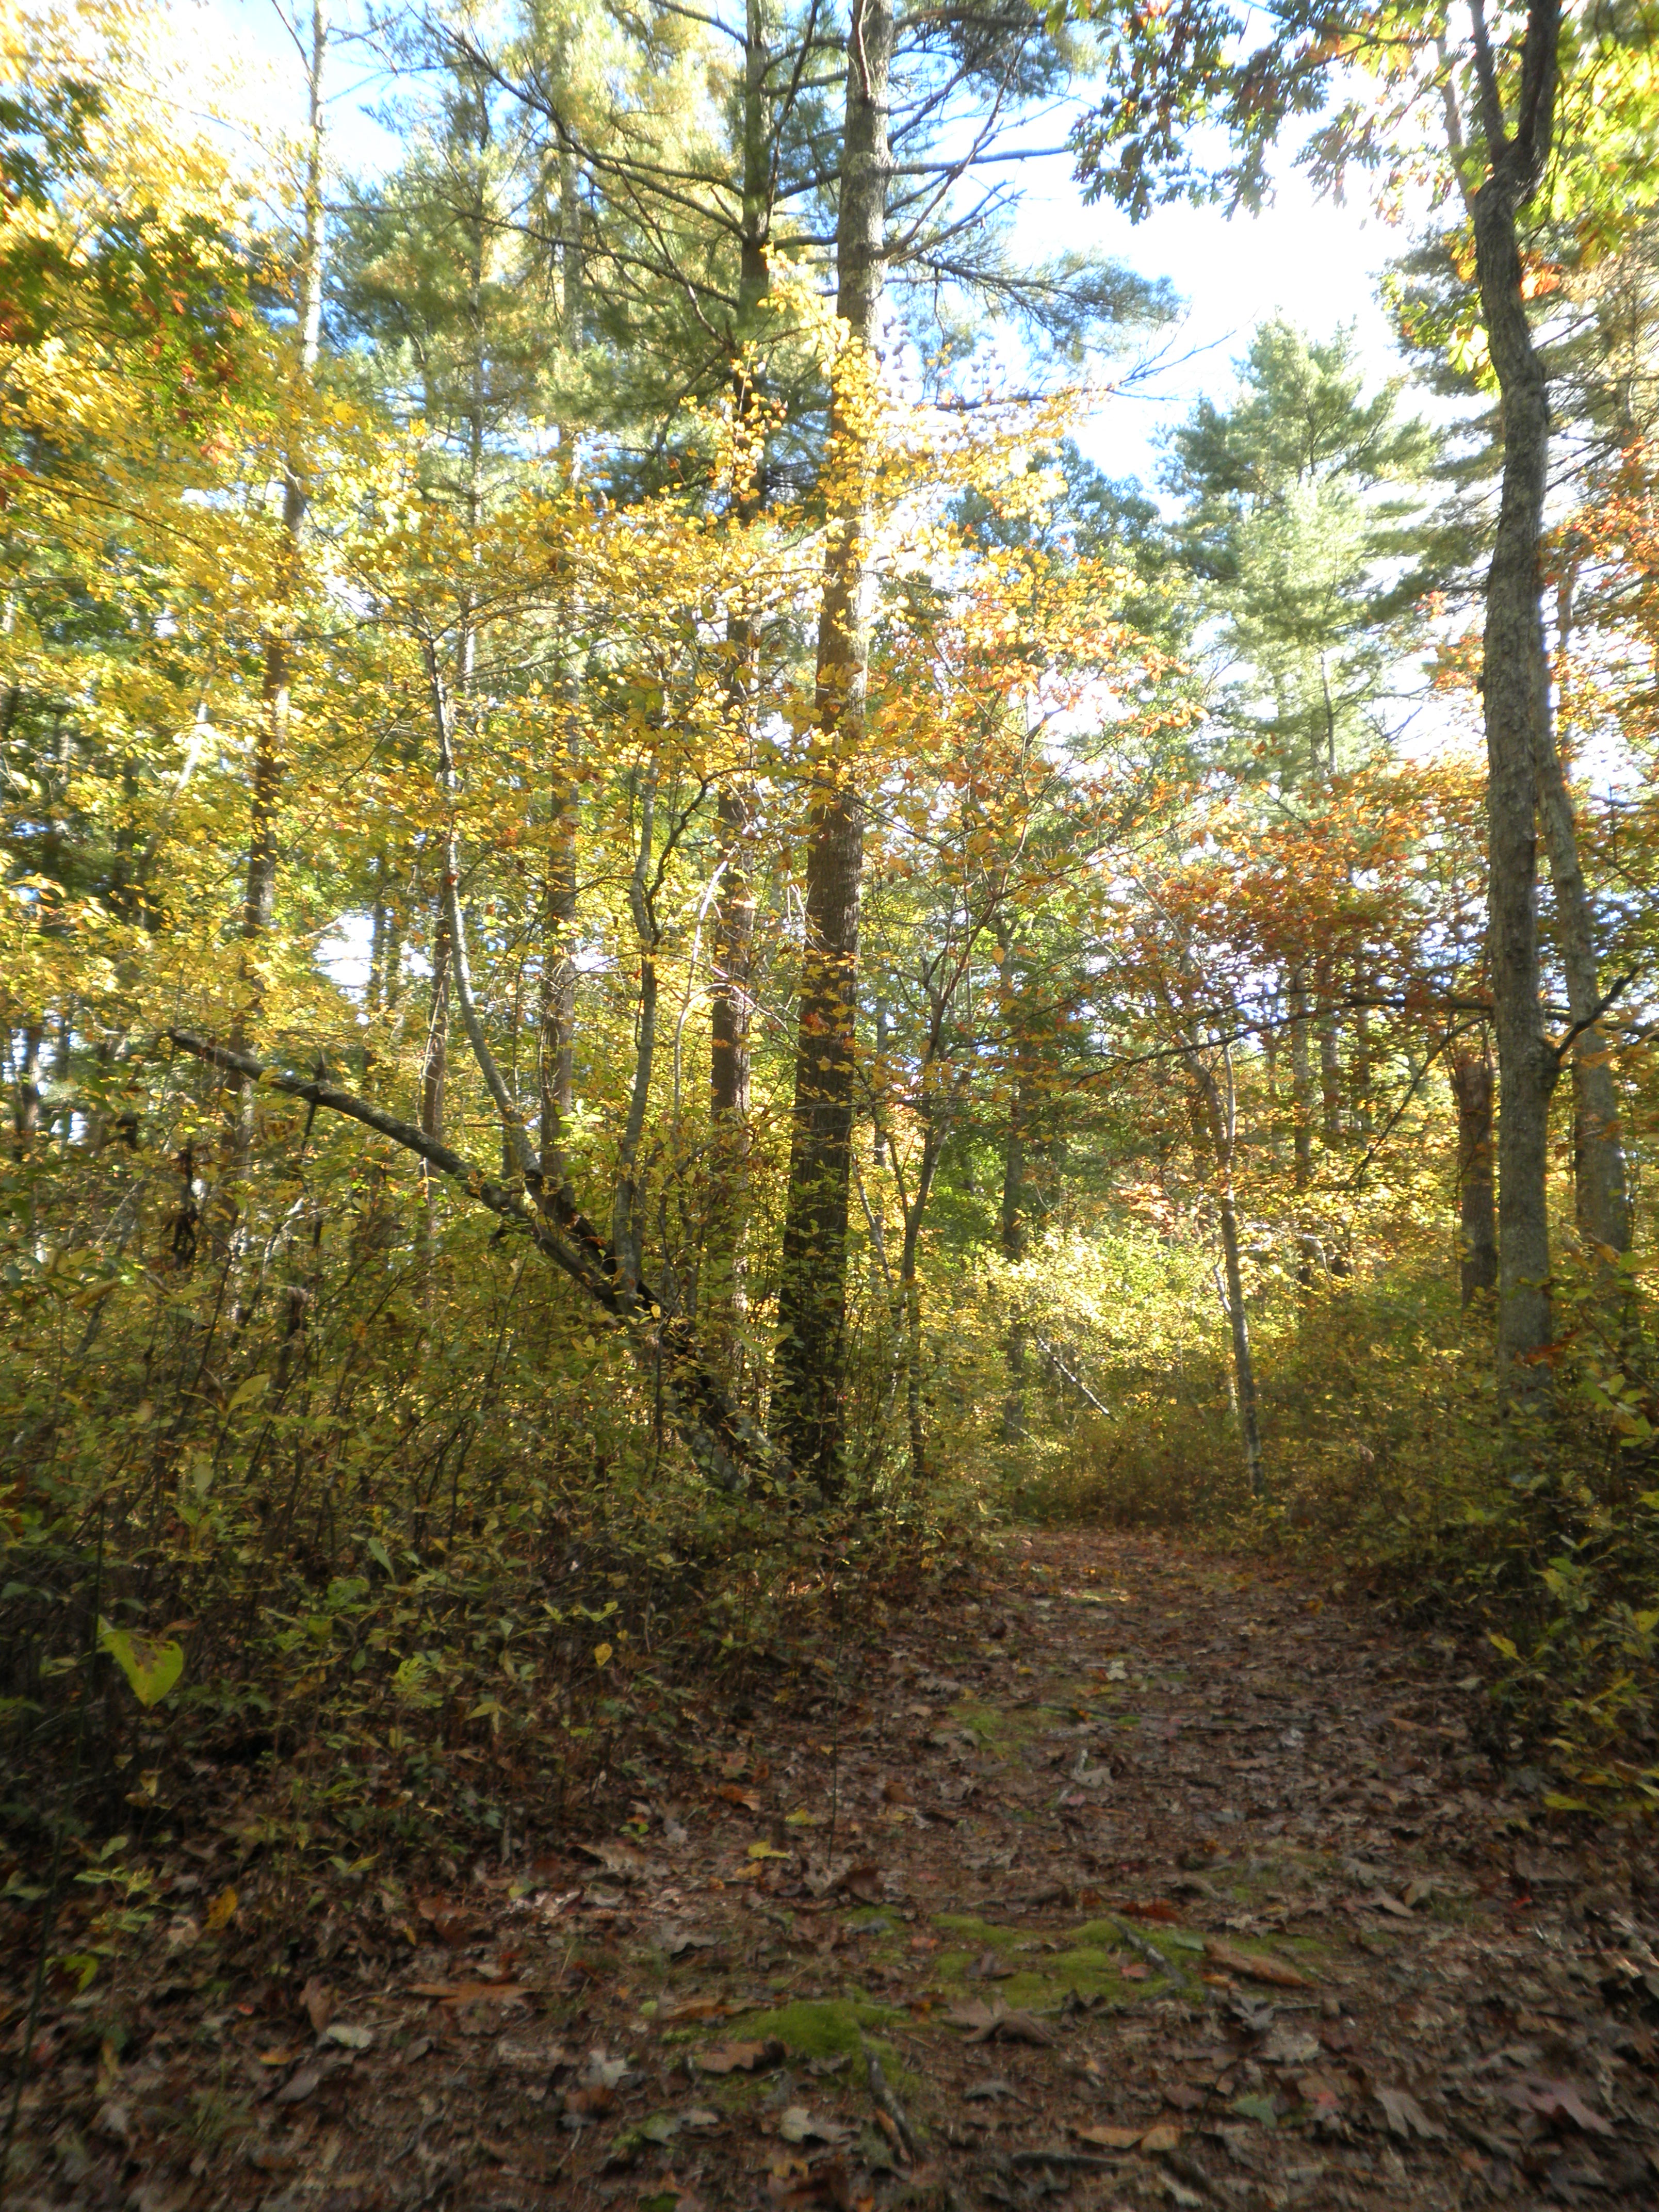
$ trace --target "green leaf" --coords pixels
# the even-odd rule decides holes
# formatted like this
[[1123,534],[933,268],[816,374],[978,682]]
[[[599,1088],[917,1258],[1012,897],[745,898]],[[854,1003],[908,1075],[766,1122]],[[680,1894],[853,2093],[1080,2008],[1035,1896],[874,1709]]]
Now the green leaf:
[[1516,1645],[1510,1638],[1494,1632],[1489,1632],[1489,1640],[1503,1656],[1513,1662],[1519,1662],[1520,1655]]
[[1555,1811],[1589,1813],[1595,1809],[1590,1804],[1581,1799],[1571,1797],[1558,1792],[1547,1792],[1542,1801],[1547,1808]]
[[116,1662],[141,1703],[149,1708],[168,1695],[179,1680],[184,1662],[183,1647],[175,1641],[157,1641],[137,1632],[115,1628],[100,1617],[98,1635],[98,1647]]

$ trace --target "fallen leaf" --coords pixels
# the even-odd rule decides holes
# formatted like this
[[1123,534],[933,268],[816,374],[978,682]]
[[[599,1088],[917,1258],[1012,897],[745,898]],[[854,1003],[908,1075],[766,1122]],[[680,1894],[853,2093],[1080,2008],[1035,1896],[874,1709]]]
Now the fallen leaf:
[[1206,2101],[1206,2092],[1186,2084],[1176,2083],[1165,2087],[1164,2095],[1165,2102],[1179,2111],[1191,2112],[1201,2109]]
[[205,1932],[210,1935],[216,1934],[222,1930],[234,1915],[238,1905],[238,1894],[234,1887],[227,1887],[216,1896],[208,1908],[204,1924]]
[[1139,2143],[1142,2131],[1139,2129],[1097,2124],[1076,2128],[1074,2131],[1080,2140],[1099,2148],[1114,2150],[1131,2150]]
[[1182,2130],[1174,2123],[1162,2123],[1153,2126],[1141,2136],[1139,2147],[1143,2153],[1155,2155],[1176,2149],[1182,2140]]
[[[530,2077],[548,2076],[569,2063],[562,2045],[538,2039],[503,2036],[495,2044],[491,2056],[496,2066],[505,2070]],[[406,2059],[416,2054],[412,2045],[405,2055]]]
[[341,2047],[354,2051],[363,2051],[371,2047],[374,2039],[373,2033],[369,2028],[336,2021],[331,2023],[325,2032],[325,2039]]
[[529,1988],[517,1984],[469,1981],[453,1983],[425,1982],[410,1985],[410,1995],[450,2003],[461,2003],[486,2001],[501,2002],[528,2002],[533,1993]]
[[804,2106],[790,2106],[780,2114],[777,2128],[780,2139],[793,2145],[811,2141],[834,2144],[846,2140],[854,2131],[849,2126],[817,2118]]
[[334,1996],[331,1990],[319,1977],[313,1976],[307,1979],[301,1993],[301,2003],[309,2020],[314,2034],[322,2035],[331,2019],[334,2007]]
[[1018,2093],[1012,2084],[995,2077],[987,2077],[965,2084],[962,2092],[963,2099],[969,2101],[994,2100],[1006,2097],[1018,2100]]
[[1277,2125],[1278,2106],[1272,2096],[1255,2094],[1241,2094],[1231,2100],[1229,2109],[1239,2117],[1254,2120],[1261,2124],[1270,2127]]
[[305,2101],[315,2092],[324,2078],[322,2069],[314,2066],[307,2066],[296,2072],[276,2091],[275,2100],[278,2105],[294,2105]]
[[438,1941],[447,1948],[460,1948],[471,1940],[479,1924],[477,1916],[464,1908],[455,1906],[440,1896],[429,1893],[415,1899],[417,1917],[428,1924]]
[[838,1892],[870,1903],[880,1902],[883,1893],[883,1880],[880,1869],[873,1863],[863,1863],[848,1867],[831,1881],[831,1892]]
[[657,2027],[665,2029],[690,2022],[713,2021],[729,2016],[734,2008],[722,2000],[708,1997],[693,1997],[660,2007],[654,2017]]
[[1010,1978],[1017,1972],[1013,1965],[994,1951],[988,1950],[966,1969],[967,1978],[977,1979],[996,1979]]
[[1288,1963],[1270,1954],[1248,1952],[1219,1938],[1207,1938],[1205,1947],[1206,1954],[1225,1971],[1278,1987],[1300,1989],[1309,1986],[1304,1976]]
[[620,1842],[603,1842],[597,1844],[578,1843],[576,1849],[604,1867],[605,1870],[619,1881],[641,1880],[651,1869],[651,1863],[645,1855],[630,1844]]
[[662,1943],[665,1954],[671,1960],[681,1957],[689,1950],[714,1948],[718,1941],[714,1936],[702,1932],[678,1929],[665,1931]]
[[1571,2082],[1528,2075],[1505,2087],[1504,2094],[1508,2100],[1552,2122],[1567,2122],[1584,2132],[1608,2136],[1614,2134],[1613,2125],[1586,2103],[1581,2092]]
[[786,2054],[783,2044],[774,2037],[762,2041],[736,2041],[710,2047],[696,2054],[694,2062],[701,2072],[723,2075],[737,2071],[750,2073],[769,2069],[780,2063]]
[[1401,1918],[1410,1919],[1412,1916],[1410,1905],[1380,1889],[1369,1896],[1364,1900],[1368,1907]]
[[1425,2112],[1420,2105],[1406,2091],[1380,2087],[1375,2091],[1376,2100],[1382,2108],[1389,2130],[1394,2136],[1407,2142],[1417,2137],[1429,2142],[1441,2138],[1445,2131]]
[[752,1789],[744,1789],[731,1784],[719,1785],[716,1794],[721,1800],[757,1814],[763,1810],[763,1801],[759,1793]]
[[1318,2037],[1280,2024],[1273,2028],[1258,2055],[1263,2063],[1278,2066],[1306,2067],[1318,2057],[1321,2047]]

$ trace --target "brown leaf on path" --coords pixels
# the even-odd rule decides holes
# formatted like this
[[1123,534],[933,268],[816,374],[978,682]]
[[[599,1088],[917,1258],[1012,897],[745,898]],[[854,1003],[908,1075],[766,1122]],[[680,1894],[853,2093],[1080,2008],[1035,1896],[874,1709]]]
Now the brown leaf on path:
[[279,2105],[294,2105],[305,2101],[315,2092],[324,2078],[323,2069],[314,2066],[306,2066],[297,2072],[276,2092],[275,2101]]
[[1165,2102],[1177,2110],[1190,2112],[1200,2110],[1206,2101],[1206,2092],[1184,2083],[1175,2083],[1167,2087],[1164,2092]]
[[514,1983],[495,1983],[471,1980],[454,1983],[422,1982],[408,1985],[410,1995],[453,2004],[485,2001],[505,2002],[528,2002],[534,1993],[528,1987]]
[[1073,2130],[1079,2140],[1102,2148],[1127,2151],[1135,2148],[1139,2143],[1143,2131],[1139,2129],[1100,2124],[1075,2127]]
[[1014,1966],[994,1951],[988,1950],[966,1969],[967,1978],[976,1979],[999,1979],[1011,1978],[1016,1972]]
[[855,1898],[863,1902],[872,1903],[879,1902],[883,1895],[883,1880],[881,1869],[872,1863],[850,1866],[835,1878],[830,1886],[832,1891]]
[[320,2036],[328,2026],[333,2014],[335,2000],[331,1989],[319,1977],[313,1975],[307,1980],[301,1992],[300,2002],[311,2023],[313,2033]]
[[694,1997],[659,2007],[654,2017],[654,2023],[660,2030],[696,2021],[717,2020],[729,2016],[737,2008],[722,2000],[708,1997]]
[[749,1811],[758,1814],[763,1810],[763,1800],[758,1791],[728,1783],[719,1786],[715,1793],[720,1799]]
[[736,2041],[710,2047],[695,2055],[694,2063],[701,2072],[721,2075],[739,2071],[748,2073],[767,2070],[781,2063],[786,2054],[786,2046],[775,2037],[761,2041]]
[[953,2023],[969,2029],[966,2039],[969,2044],[979,2044],[997,2039],[1042,2047],[1053,2046],[1056,2041],[1054,2034],[1030,2012],[1023,2010],[1007,2011],[1000,2007],[993,2008],[981,2000],[975,2000],[951,2008],[946,2015]]
[[1445,2130],[1430,2117],[1413,2096],[1401,2090],[1380,2087],[1375,2091],[1376,2100],[1382,2108],[1389,2132],[1405,2142],[1418,2138],[1429,2142],[1443,2137]]
[[642,1880],[652,1869],[652,1863],[635,1847],[622,1842],[603,1842],[597,1844],[578,1843],[574,1848],[599,1864],[616,1879],[622,1881]]
[[1232,1973],[1275,1986],[1291,1989],[1302,1989],[1310,1986],[1304,1976],[1287,1962],[1269,1954],[1249,1952],[1218,1938],[1210,1937],[1206,1940],[1205,1954],[1214,1964]]
[[1139,2148],[1145,2154],[1155,2155],[1173,2151],[1178,2147],[1182,2138],[1182,2130],[1174,2123],[1161,2123],[1148,2130],[1140,2138]]
[[965,2084],[961,2094],[965,2101],[994,2100],[1007,2097],[1020,2102],[1018,2091],[1012,2084],[996,2077],[985,2077]]
[[1557,2124],[1565,2121],[1583,2132],[1611,2136],[1615,2131],[1611,2123],[1585,2102],[1581,2091],[1571,2082],[1529,2075],[1506,2087],[1504,2093],[1508,2101]]

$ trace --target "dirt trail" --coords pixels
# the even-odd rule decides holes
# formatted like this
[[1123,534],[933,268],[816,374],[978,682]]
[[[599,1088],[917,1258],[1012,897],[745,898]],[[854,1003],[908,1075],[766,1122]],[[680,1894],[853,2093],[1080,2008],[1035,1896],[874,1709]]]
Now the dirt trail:
[[[1659,2199],[1658,1975],[1653,1902],[1633,1901],[1631,1875],[1541,1807],[1540,1776],[1499,1777],[1468,1740],[1466,1659],[1377,1626],[1370,1610],[1161,1544],[1070,1534],[1011,1539],[978,1601],[896,1615],[884,1650],[823,1656],[821,1691],[756,1708],[642,1792],[623,1833],[471,1873],[416,1899],[396,1960],[383,1936],[333,1923],[291,1981],[154,2004],[133,2055],[89,2087],[44,2081],[33,2115],[55,2163],[21,2201],[173,2212],[222,2205],[281,2212],[613,2206],[627,2212],[781,2205],[1331,2207],[1653,2203]],[[167,2122],[193,2074],[231,2083],[235,2124],[193,2152]]]

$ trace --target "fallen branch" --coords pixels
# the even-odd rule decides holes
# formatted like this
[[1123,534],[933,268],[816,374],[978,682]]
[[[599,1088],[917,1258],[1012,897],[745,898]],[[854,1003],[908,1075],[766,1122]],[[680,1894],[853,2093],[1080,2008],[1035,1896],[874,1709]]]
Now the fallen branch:
[[427,1162],[477,1202],[529,1237],[539,1255],[563,1272],[628,1339],[631,1349],[696,1463],[711,1482],[731,1492],[758,1482],[783,1490],[796,1487],[787,1458],[732,1399],[702,1354],[690,1320],[669,1314],[647,1285],[627,1285],[608,1244],[575,1205],[565,1187],[550,1188],[532,1167],[520,1183],[495,1181],[442,1142],[353,1093],[323,1080],[290,1073],[183,1030],[167,1030],[161,1040],[214,1067],[359,1123]]

